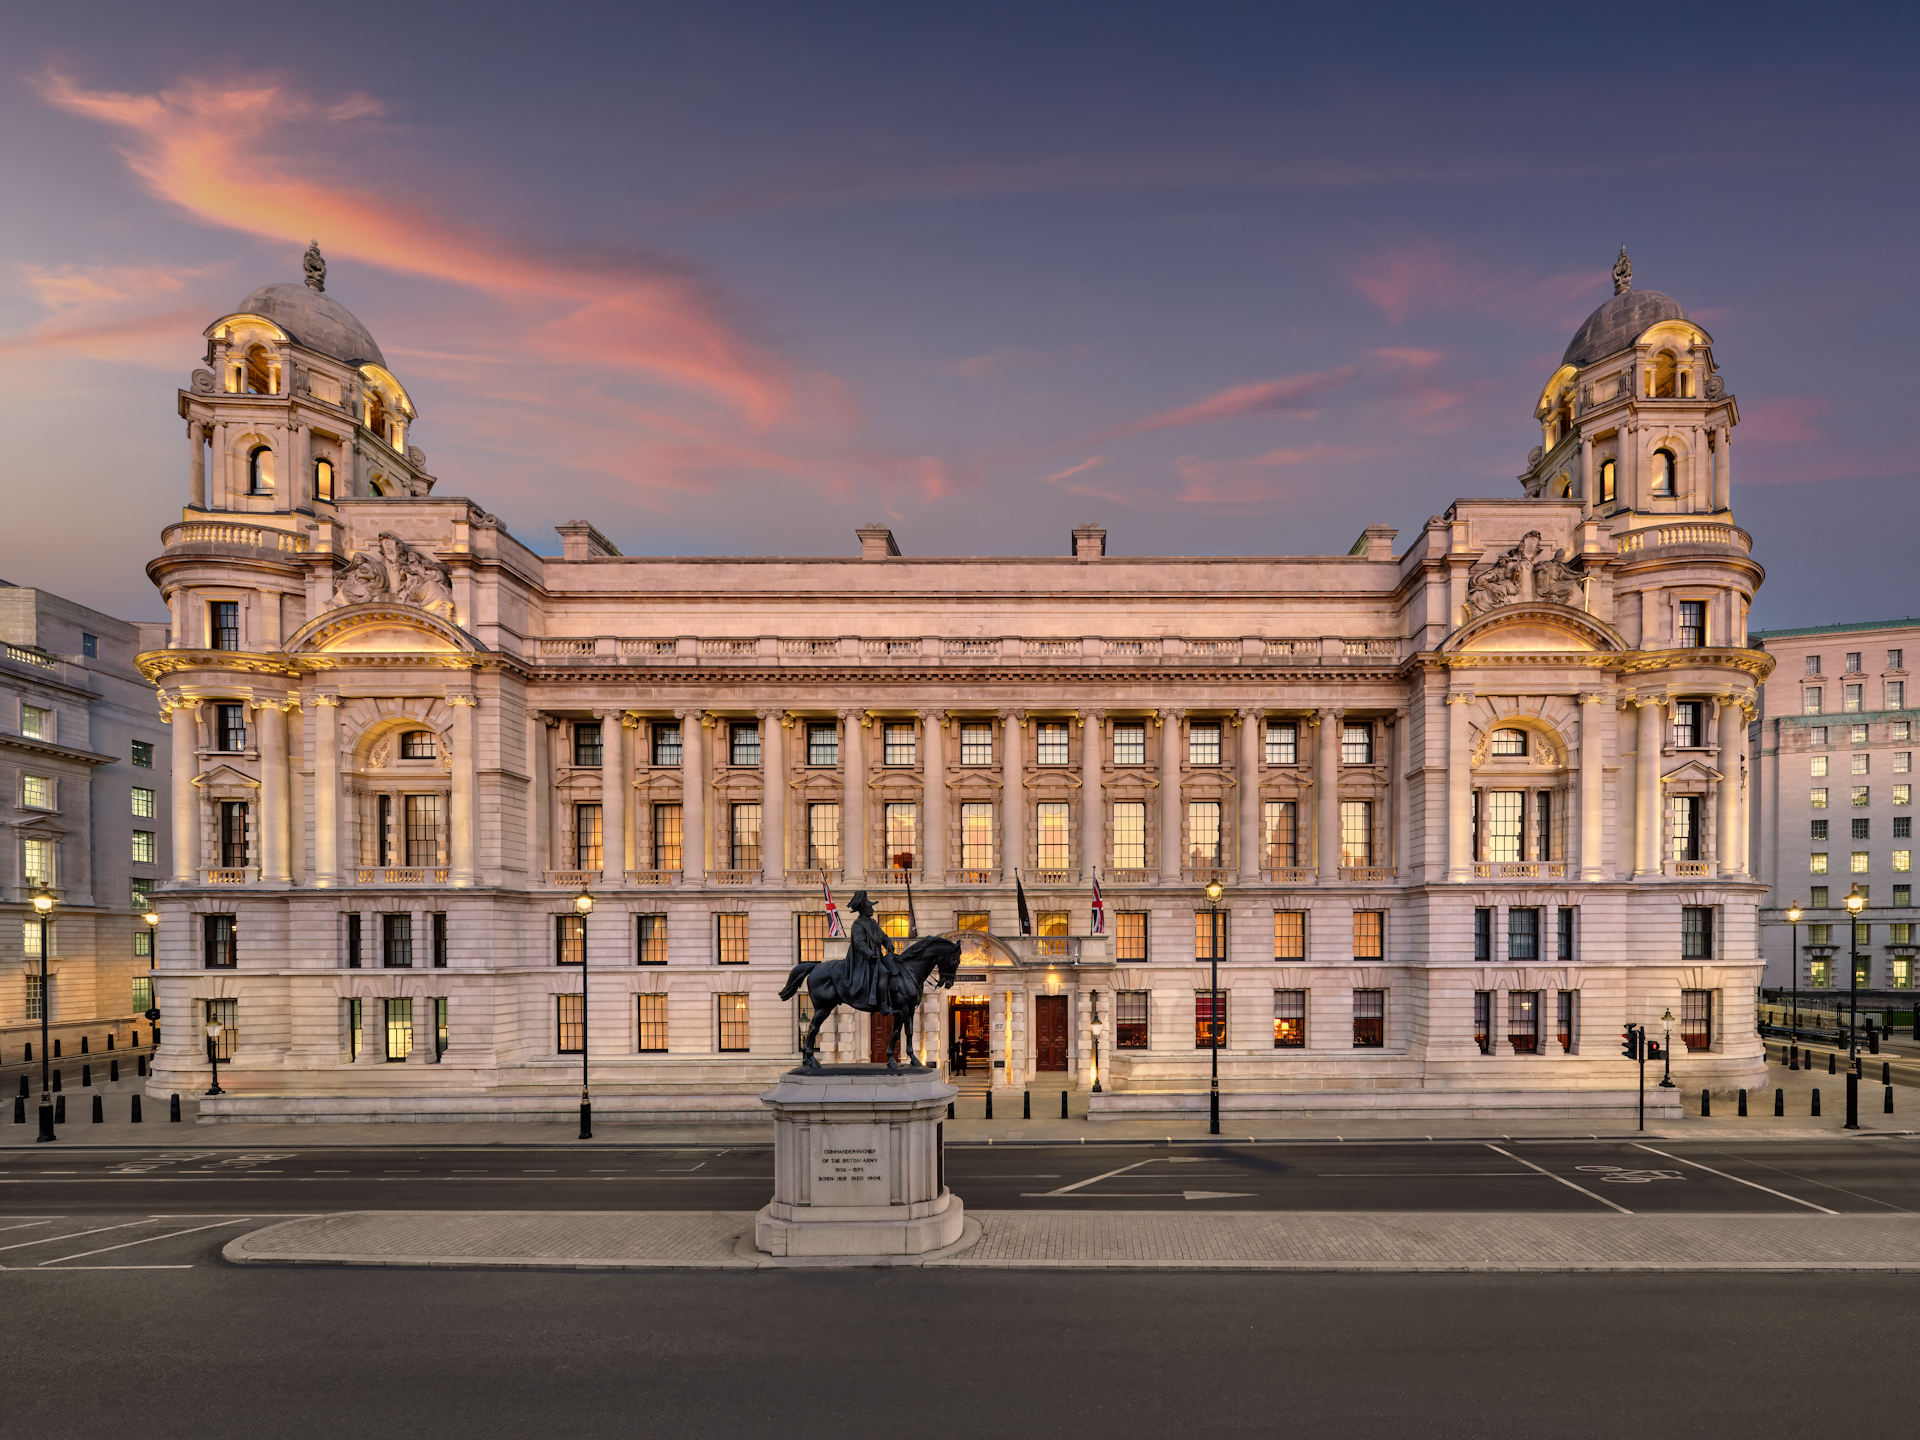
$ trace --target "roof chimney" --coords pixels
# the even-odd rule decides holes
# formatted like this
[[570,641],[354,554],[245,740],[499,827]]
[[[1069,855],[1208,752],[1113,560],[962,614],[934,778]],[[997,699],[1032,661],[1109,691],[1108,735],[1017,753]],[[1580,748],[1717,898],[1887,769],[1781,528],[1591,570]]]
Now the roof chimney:
[[1084,522],[1072,530],[1073,554],[1079,561],[1103,558],[1106,552],[1106,530],[1094,522]]
[[901,552],[889,527],[879,522],[871,522],[855,529],[861,543],[861,559],[866,560],[879,560],[900,556]]

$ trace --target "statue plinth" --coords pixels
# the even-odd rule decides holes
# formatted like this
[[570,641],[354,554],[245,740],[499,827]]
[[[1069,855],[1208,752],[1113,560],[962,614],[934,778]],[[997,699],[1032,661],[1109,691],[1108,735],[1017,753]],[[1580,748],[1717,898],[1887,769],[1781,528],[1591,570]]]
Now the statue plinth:
[[883,1067],[836,1066],[821,1074],[791,1072],[760,1099],[775,1113],[775,1196],[756,1219],[755,1242],[759,1249],[775,1256],[810,1257],[922,1255],[960,1240],[965,1207],[945,1186],[943,1121],[956,1089],[928,1071],[889,1075]]

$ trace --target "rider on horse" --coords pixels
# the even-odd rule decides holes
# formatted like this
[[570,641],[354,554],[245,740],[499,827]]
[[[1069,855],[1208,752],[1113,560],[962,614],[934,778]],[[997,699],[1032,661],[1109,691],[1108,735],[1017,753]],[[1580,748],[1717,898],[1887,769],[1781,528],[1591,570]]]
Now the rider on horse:
[[905,999],[909,984],[901,970],[892,941],[874,918],[874,907],[865,890],[855,893],[847,906],[857,917],[850,931],[848,951],[842,964],[844,971],[843,984],[847,1002],[860,1009],[872,1011],[890,1010]]

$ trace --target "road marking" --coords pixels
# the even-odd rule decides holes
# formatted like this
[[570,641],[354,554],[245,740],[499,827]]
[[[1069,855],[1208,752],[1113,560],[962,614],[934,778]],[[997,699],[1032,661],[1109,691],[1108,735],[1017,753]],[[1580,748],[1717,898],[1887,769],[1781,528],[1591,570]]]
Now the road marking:
[[42,1225],[54,1223],[51,1219],[23,1221],[12,1225],[0,1226],[0,1232],[8,1231],[23,1228],[30,1228],[36,1225]]
[[1583,1187],[1568,1179],[1509,1152],[1490,1142],[1486,1142],[1488,1148],[1555,1180],[1622,1214],[1633,1214],[1633,1212]]
[[249,1216],[229,1219],[208,1225],[186,1229],[162,1235],[147,1237],[65,1257],[60,1257],[42,1262],[41,1267],[59,1264],[64,1260],[83,1258],[110,1251],[159,1241],[191,1233],[238,1224],[250,1223],[254,1217]]
[[1150,1163],[1154,1160],[1143,1160],[1076,1183],[1061,1187],[1044,1194],[1056,1196],[1064,1196],[1101,1181],[1130,1172]]
[[148,1218],[131,1222],[103,1227],[59,1237],[43,1237],[34,1241],[21,1242],[1,1247],[0,1250],[9,1250],[44,1243],[52,1243],[68,1238],[80,1238],[87,1235],[96,1234],[119,1229],[130,1228],[135,1225],[151,1223]]
[[1534,1178],[1530,1173],[1512,1171],[1495,1172],[1320,1172],[1315,1178],[1340,1178],[1359,1177],[1394,1178]]
[[1834,1215],[1840,1213],[1811,1202],[1693,1161],[1635,1142],[1637,1147],[1676,1162],[1694,1167],[1806,1207],[1823,1214]]
[[[192,1264],[165,1264],[161,1265],[123,1265],[69,1266],[53,1273],[66,1273],[102,1271],[153,1270],[181,1270],[195,1268]],[[38,1267],[8,1267],[0,1266],[0,1273],[46,1273]]]

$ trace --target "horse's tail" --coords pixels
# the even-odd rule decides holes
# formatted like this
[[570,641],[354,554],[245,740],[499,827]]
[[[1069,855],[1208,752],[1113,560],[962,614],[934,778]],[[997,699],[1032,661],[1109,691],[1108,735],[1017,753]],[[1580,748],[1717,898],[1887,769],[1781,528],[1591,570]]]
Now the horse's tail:
[[811,973],[817,962],[808,961],[794,966],[785,985],[778,995],[781,1000],[788,1000],[795,995]]

